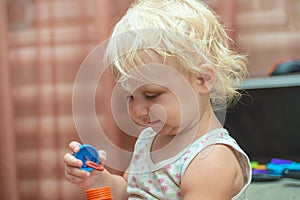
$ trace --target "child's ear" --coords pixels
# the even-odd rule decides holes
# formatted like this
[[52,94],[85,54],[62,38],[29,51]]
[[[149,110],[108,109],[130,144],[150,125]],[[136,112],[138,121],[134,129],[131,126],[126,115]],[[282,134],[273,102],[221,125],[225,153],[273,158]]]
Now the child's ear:
[[208,64],[203,64],[199,66],[200,70],[200,72],[195,76],[196,80],[196,86],[200,93],[204,94],[209,93],[215,84],[216,82],[216,73],[215,69],[212,65]]

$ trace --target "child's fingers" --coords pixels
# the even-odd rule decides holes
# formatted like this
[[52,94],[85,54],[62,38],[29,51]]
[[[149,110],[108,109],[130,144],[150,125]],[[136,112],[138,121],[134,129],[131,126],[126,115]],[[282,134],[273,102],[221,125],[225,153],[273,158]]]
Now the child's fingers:
[[81,167],[83,163],[82,162],[82,161],[76,158],[71,154],[70,153],[66,153],[64,156],[64,160],[65,164],[70,165],[68,166]]
[[75,153],[79,151],[80,150],[80,146],[81,144],[80,143],[76,141],[73,141],[69,143],[69,148],[73,151],[71,152],[75,152]]
[[69,180],[70,182],[77,183],[84,181],[84,179],[90,176],[90,173],[84,170],[80,170],[79,168],[71,166],[66,166],[65,169],[65,175],[68,181]]
[[98,152],[100,156],[100,163],[102,163],[102,165],[103,165],[106,159],[106,154],[107,156],[106,151],[102,150],[99,150]]

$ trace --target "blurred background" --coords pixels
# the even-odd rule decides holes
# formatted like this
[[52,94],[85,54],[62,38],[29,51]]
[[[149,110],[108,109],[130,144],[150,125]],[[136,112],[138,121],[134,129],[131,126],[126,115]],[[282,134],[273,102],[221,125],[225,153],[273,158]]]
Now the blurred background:
[[[63,156],[68,151],[68,143],[73,140],[79,140],[72,116],[72,92],[75,76],[83,60],[96,45],[108,38],[112,28],[130,5],[131,0],[0,0],[0,7],[0,114],[0,164],[1,168],[0,187],[0,199],[16,200],[79,199],[84,199],[84,192],[66,181],[64,177]],[[222,18],[222,22],[227,28],[228,33],[235,42],[234,48],[238,47],[239,51],[249,55],[249,79],[267,77],[269,67],[279,60],[287,58],[300,59],[300,0],[205,0]],[[101,79],[97,100],[97,108],[100,122],[109,133],[108,137],[117,145],[126,150],[131,150],[135,139],[123,134],[112,121],[109,98],[114,84],[109,74]],[[241,137],[242,145],[251,153],[247,139],[237,135],[237,141]],[[296,147],[292,152],[300,152]]]

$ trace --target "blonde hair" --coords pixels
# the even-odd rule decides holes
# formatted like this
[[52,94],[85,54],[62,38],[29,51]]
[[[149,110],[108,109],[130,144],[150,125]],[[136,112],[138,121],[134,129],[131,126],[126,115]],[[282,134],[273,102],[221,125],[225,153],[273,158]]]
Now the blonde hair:
[[229,39],[225,31],[222,26],[218,21],[217,16],[203,2],[195,0],[137,0],[132,5],[120,21],[115,26],[106,50],[106,54],[105,59],[111,67],[113,73],[117,80],[135,66],[144,63],[144,56],[151,57],[154,52],[166,59],[175,57],[179,62],[184,71],[191,73],[201,73],[201,69],[199,66],[203,63],[210,63],[215,69],[218,80],[216,85],[211,92],[211,100],[212,104],[215,109],[221,108],[224,104],[224,100],[229,104],[238,99],[239,95],[235,88],[247,75],[246,57],[230,50],[228,43]]

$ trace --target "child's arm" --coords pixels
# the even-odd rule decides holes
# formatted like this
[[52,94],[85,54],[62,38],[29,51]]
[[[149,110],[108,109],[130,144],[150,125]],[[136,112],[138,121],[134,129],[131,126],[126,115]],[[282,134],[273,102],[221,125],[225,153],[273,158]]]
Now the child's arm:
[[[94,171],[88,172],[79,168],[82,166],[82,161],[75,158],[72,154],[68,153],[64,155],[65,169],[65,175],[67,180],[72,183],[84,189],[102,187],[106,186],[110,186],[112,194],[115,199],[127,199],[126,186],[127,188],[127,182],[125,178],[121,176],[112,174],[105,169],[102,171],[92,170]],[[76,142],[71,142],[69,146],[72,152],[78,152],[79,150],[80,143]],[[105,159],[105,156],[101,155],[101,157]],[[105,160],[101,160],[102,163]]]
[[194,160],[193,160],[187,169],[182,181],[181,188],[182,194],[184,199],[193,200],[203,199],[226,200],[231,200],[241,189],[244,185],[244,180],[241,168],[239,163],[232,149],[225,145],[215,145],[207,148],[208,151],[205,157],[201,152]]

